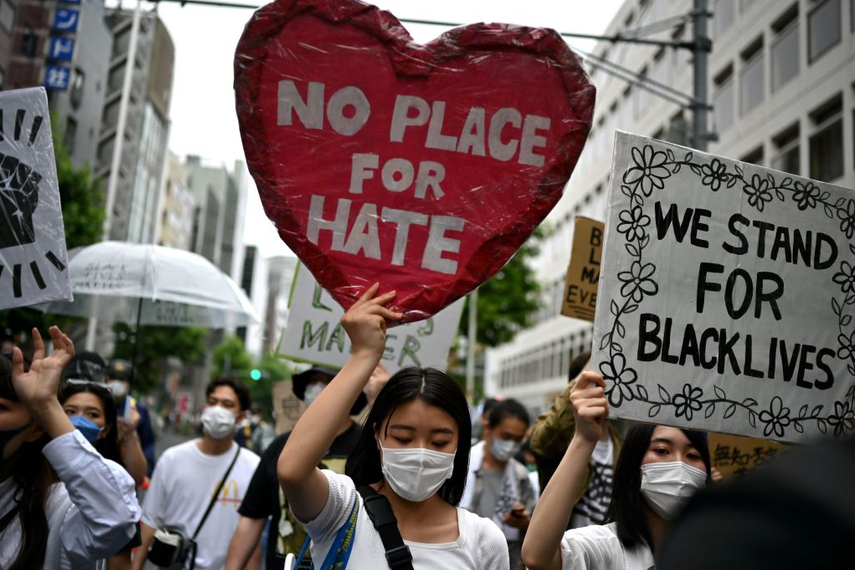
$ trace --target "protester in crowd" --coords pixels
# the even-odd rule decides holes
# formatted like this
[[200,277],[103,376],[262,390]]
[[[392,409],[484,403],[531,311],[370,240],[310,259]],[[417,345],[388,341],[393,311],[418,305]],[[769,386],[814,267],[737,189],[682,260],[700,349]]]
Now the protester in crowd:
[[[141,570],[147,557],[147,549],[152,545],[157,529],[179,528],[187,538],[195,538],[197,548],[194,565],[197,570],[218,570],[224,567],[229,542],[240,518],[237,511],[260,458],[252,452],[239,447],[234,441],[236,426],[244,417],[250,405],[249,389],[239,381],[231,379],[219,379],[211,382],[206,389],[206,400],[202,414],[203,437],[167,449],[161,456],[144,500],[142,524],[142,548],[138,549],[134,561],[134,568]],[[257,566],[261,550],[257,548],[252,562]]]
[[[575,431],[574,414],[569,396],[574,386],[574,381],[590,362],[591,351],[584,351],[571,361],[569,369],[569,384],[554,400],[550,409],[541,415],[533,427],[530,440],[531,447],[536,459],[541,492],[545,489],[551,477],[564,455]],[[604,524],[611,496],[613,471],[620,451],[621,441],[619,433],[606,418],[601,439],[597,444],[588,463],[585,478],[575,502],[575,507],[568,528],[579,528],[594,524]]]
[[482,403],[480,407],[481,410],[479,415],[474,420],[472,426],[472,445],[484,439],[490,412],[495,405],[504,400],[504,396],[498,396],[486,398]]
[[[348,559],[351,568],[374,568],[382,560],[412,559],[413,568],[449,568],[506,569],[509,563],[503,534],[492,522],[457,507],[465,486],[471,427],[468,405],[460,387],[448,375],[432,369],[406,368],[396,372],[376,397],[355,450],[349,457],[344,476],[316,467],[334,438],[337,424],[328,419],[344,417],[362,391],[385,350],[386,320],[398,320],[402,316],[383,306],[394,298],[394,292],[375,297],[380,285],[372,285],[341,319],[354,348],[345,366],[300,419],[280,456],[277,473],[295,517],[304,522],[312,541],[311,550],[315,565]],[[384,525],[382,538],[366,511],[385,512],[381,519],[396,518],[396,524]],[[338,542],[352,532],[346,544]],[[337,542],[346,548],[332,548]],[[362,496],[370,497],[368,507]]]
[[[849,437],[800,447],[777,457],[750,474],[700,492],[694,496],[666,537],[657,556],[657,570],[679,570],[689,568],[700,570],[843,570],[855,567],[852,550],[855,533],[855,438]],[[852,426],[855,419],[843,417],[839,420]]]
[[506,399],[493,406],[489,414],[484,432],[486,438],[472,447],[466,484],[460,506],[481,516],[492,520],[502,531],[507,541],[511,569],[516,570],[521,563],[520,550],[536,501],[535,493],[530,481],[528,469],[513,457],[520,451],[530,423],[530,418],[524,406],[515,399]]
[[[147,463],[146,475],[151,478],[155,465],[155,446],[156,440],[149,410],[140,400],[130,397],[131,381],[133,371],[131,363],[125,360],[118,359],[110,361],[106,374],[108,387],[111,391],[119,411],[119,425],[125,442],[133,437],[134,425],[138,440]],[[130,403],[130,411],[124,408]],[[126,415],[130,421],[126,422]]]
[[56,327],[50,327],[53,353],[46,358],[44,343],[37,330],[33,330],[34,355],[29,371],[25,373],[23,355],[19,349],[13,348],[13,360],[0,355],[0,536],[0,567],[10,570],[77,568],[85,569],[94,568],[97,561],[108,557],[120,550],[133,537],[140,512],[131,478],[122,467],[102,457],[68,418],[57,397],[63,370],[74,355],[74,343]]
[[[89,382],[77,382],[68,382],[60,394],[59,400],[72,423],[104,458],[108,459],[124,467],[139,485],[145,477],[145,460],[139,445],[127,445],[120,447],[116,408],[112,394],[102,385]],[[107,570],[126,570],[131,568],[131,551],[142,543],[138,529],[134,536],[122,550],[112,556],[107,562]],[[129,463],[137,466],[135,474],[127,467],[129,462],[123,455],[134,454]]]
[[519,452],[515,457],[520,463],[526,467],[529,473],[529,478],[534,492],[535,500],[539,499],[541,491],[538,475],[536,459],[530,445],[530,439],[525,439]]
[[530,570],[648,570],[654,566],[653,552],[659,547],[667,525],[695,491],[706,486],[710,476],[711,466],[706,434],[660,425],[637,424],[629,430],[614,473],[613,490],[606,526],[596,525],[565,531],[585,476],[587,464],[604,430],[608,411],[602,375],[586,370],[578,378],[570,395],[575,415],[575,434],[561,463],[544,491],[532,518],[522,552],[523,561]]
[[[276,473],[277,463],[291,432],[286,432],[276,438],[264,453],[239,510],[241,517],[230,545],[225,570],[242,570],[258,542],[269,517],[272,522],[268,535],[265,557],[267,570],[280,570],[284,568],[285,555],[299,553],[307,535],[290,510]],[[360,427],[350,417],[360,413],[366,402],[366,397],[362,394],[351,408],[349,414],[338,419],[334,440],[324,455],[322,462],[323,466],[339,474],[344,473],[345,460],[354,448],[359,437]],[[295,395],[309,406],[333,379],[338,371],[322,367],[313,367],[292,377],[292,388]],[[387,373],[382,383],[389,378]]]
[[276,437],[274,425],[274,421],[268,417],[260,410],[254,413],[251,420],[257,426],[252,432],[250,440],[251,444],[250,448],[257,454],[263,454],[265,450],[269,447]]

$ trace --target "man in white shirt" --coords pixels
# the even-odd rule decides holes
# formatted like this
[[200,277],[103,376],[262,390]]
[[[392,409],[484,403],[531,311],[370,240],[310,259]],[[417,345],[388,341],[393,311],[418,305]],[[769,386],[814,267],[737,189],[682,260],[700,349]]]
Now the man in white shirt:
[[[253,474],[259,462],[259,457],[251,451],[239,448],[234,441],[236,425],[243,420],[250,405],[250,395],[247,387],[238,381],[230,379],[213,380],[206,389],[207,400],[202,412],[203,437],[171,448],[164,452],[158,462],[144,501],[141,527],[142,543],[134,560],[134,570],[142,570],[157,528],[180,527],[188,538],[193,536],[219,484],[237,453],[237,458],[224,484],[210,513],[198,533],[196,540],[198,546],[195,561],[195,570],[210,570],[223,568],[230,540],[240,518],[238,510]],[[260,555],[260,544],[253,556],[256,565]]]

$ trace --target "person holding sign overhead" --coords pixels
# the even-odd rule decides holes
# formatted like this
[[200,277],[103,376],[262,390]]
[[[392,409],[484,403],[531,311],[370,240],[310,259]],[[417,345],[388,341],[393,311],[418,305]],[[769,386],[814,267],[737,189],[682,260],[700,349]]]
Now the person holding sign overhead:
[[612,498],[606,519],[610,523],[565,531],[585,475],[586,466],[601,435],[608,410],[602,375],[586,370],[580,374],[570,395],[576,421],[576,432],[561,463],[543,493],[532,518],[522,551],[523,560],[529,570],[648,570],[654,567],[653,552],[659,545],[668,524],[679,512],[687,500],[710,480],[711,462],[705,434],[662,425],[637,424],[630,429],[625,440],[614,472]]
[[326,569],[336,564],[353,568],[381,567],[385,557],[391,569],[455,569],[504,570],[508,568],[508,552],[502,532],[492,522],[456,506],[460,501],[466,480],[471,428],[468,406],[461,388],[446,374],[437,370],[409,367],[396,372],[378,394],[355,449],[348,459],[344,476],[316,468],[335,436],[336,422],[330,419],[344,417],[364,388],[384,351],[387,321],[398,321],[402,316],[384,306],[395,298],[395,291],[377,296],[379,284],[374,284],[346,313],[341,322],[352,342],[354,351],[344,367],[309,407],[295,427],[279,459],[277,474],[295,517],[304,523],[312,542],[311,550],[316,569]]

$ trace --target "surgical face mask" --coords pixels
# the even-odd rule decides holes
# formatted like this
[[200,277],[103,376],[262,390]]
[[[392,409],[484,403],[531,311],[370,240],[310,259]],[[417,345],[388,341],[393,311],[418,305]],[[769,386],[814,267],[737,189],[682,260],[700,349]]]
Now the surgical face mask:
[[673,520],[693,494],[706,485],[707,479],[706,472],[688,465],[680,460],[675,462],[658,462],[645,464],[641,466],[642,475],[641,492],[648,505],[660,516],[667,521]]
[[306,406],[310,406],[312,402],[314,402],[327,385],[322,382],[312,382],[311,384],[307,385],[304,391],[304,396],[303,400]]
[[455,453],[446,453],[420,448],[386,448],[381,446],[382,452],[382,470],[386,481],[397,495],[406,500],[413,502],[420,502],[426,500],[439,490],[443,483],[450,478],[453,472]]
[[126,384],[122,381],[116,380],[112,380],[107,382],[106,386],[113,396],[115,400],[120,400],[125,397],[128,393],[128,389]]
[[220,406],[210,406],[203,411],[201,417],[203,428],[206,433],[215,439],[223,439],[230,436],[234,431],[236,423],[236,415],[232,412]]
[[0,431],[0,459],[5,458],[5,449],[8,443],[18,435],[30,426],[32,422],[29,422],[24,425],[18,428],[10,430]]
[[99,438],[103,430],[103,428],[99,426],[91,420],[82,415],[77,415],[69,417],[69,419],[72,424],[89,442],[94,444]]
[[507,440],[498,438],[494,438],[493,442],[490,448],[492,456],[497,460],[501,462],[506,462],[520,451],[521,447],[521,443],[513,440]]

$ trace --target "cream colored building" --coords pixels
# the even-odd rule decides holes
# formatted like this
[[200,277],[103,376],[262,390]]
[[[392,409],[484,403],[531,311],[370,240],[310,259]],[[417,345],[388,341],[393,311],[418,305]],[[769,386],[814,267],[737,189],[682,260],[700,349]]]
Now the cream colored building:
[[[711,152],[855,189],[855,0],[710,0],[712,49],[709,59],[709,100],[715,107],[709,126],[719,137],[708,146]],[[547,219],[551,232],[533,266],[543,287],[543,306],[532,327],[521,332],[513,342],[487,352],[485,393],[517,398],[532,408],[544,406],[567,384],[567,367],[572,356],[591,346],[592,324],[559,315],[576,214],[604,220],[614,132],[618,129],[689,145],[690,111],[595,68],[591,76],[598,89],[594,124],[583,154],[561,201]],[[592,53],[690,95],[692,91],[691,52],[623,43],[600,42]],[[604,34],[611,35],[691,12],[692,0],[629,0],[623,4]],[[691,20],[650,37],[657,39],[691,39]]]
[[195,207],[195,198],[187,183],[187,173],[182,162],[169,150],[167,158],[166,172],[163,186],[155,236],[156,244],[186,250],[190,249]]

